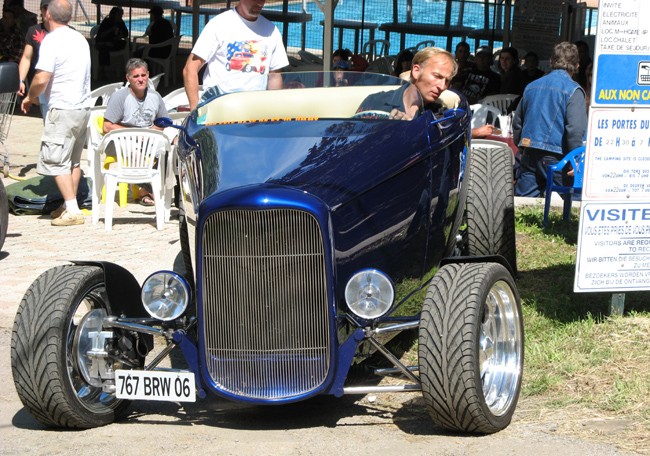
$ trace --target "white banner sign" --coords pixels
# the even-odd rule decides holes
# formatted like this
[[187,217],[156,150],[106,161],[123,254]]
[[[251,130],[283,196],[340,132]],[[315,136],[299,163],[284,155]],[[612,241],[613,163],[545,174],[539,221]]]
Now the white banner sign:
[[601,0],[599,4],[599,17],[594,64],[594,77],[588,128],[574,292],[600,291],[618,292],[650,289],[650,108],[650,0]]

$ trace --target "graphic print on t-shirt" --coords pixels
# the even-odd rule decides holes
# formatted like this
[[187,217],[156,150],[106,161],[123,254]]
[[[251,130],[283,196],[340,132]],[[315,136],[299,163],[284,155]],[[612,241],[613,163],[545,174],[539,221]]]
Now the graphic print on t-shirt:
[[479,74],[471,73],[468,76],[464,86],[462,89],[463,94],[473,103],[477,103],[479,99],[483,97],[490,80],[488,77]]
[[32,42],[40,44],[43,40],[44,38],[47,33],[45,30],[41,30],[35,29],[33,34],[32,37]]
[[246,73],[255,72],[265,74],[268,56],[268,52],[267,47],[263,45],[258,41],[242,41],[228,44],[227,49],[227,55],[228,61],[226,64],[226,70],[231,71],[238,71]]

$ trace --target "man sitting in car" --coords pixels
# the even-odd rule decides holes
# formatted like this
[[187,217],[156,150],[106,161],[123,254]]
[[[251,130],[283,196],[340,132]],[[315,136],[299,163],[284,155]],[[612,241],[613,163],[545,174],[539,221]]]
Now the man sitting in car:
[[422,113],[424,109],[431,109],[438,110],[436,104],[441,94],[448,88],[451,81],[455,75],[458,67],[453,55],[445,50],[437,47],[427,47],[417,52],[412,61],[410,80],[411,84],[402,86],[395,90],[373,94],[367,97],[357,109],[357,113],[368,111],[385,111],[390,119],[410,120]]

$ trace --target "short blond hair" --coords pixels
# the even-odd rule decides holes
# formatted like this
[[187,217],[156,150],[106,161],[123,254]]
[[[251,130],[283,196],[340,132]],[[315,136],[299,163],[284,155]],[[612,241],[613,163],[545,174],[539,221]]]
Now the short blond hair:
[[415,55],[412,60],[412,66],[416,65],[423,66],[427,61],[433,57],[440,55],[445,56],[452,64],[453,68],[451,77],[453,78],[457,73],[458,69],[458,65],[456,61],[454,56],[449,52],[444,49],[437,47],[427,47],[418,51]]

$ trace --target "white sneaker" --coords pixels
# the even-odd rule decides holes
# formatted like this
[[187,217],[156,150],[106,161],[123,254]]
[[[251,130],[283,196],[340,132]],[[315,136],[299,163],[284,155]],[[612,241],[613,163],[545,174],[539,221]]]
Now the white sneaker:
[[83,214],[71,214],[65,209],[62,214],[57,218],[51,220],[51,226],[66,226],[81,225],[85,223],[85,220]]

